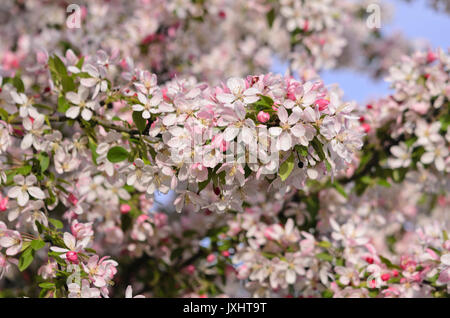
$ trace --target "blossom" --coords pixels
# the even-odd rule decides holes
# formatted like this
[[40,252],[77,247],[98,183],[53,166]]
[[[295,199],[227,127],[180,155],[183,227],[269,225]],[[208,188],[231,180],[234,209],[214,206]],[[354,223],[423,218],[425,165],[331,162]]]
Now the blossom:
[[15,231],[8,231],[5,233],[1,233],[0,231],[0,242],[0,246],[7,249],[6,251],[6,255],[11,256],[18,254],[21,251],[23,242],[22,243],[22,238],[19,232]]
[[30,195],[35,198],[41,200],[45,199],[45,193],[38,187],[33,185],[36,184],[37,180],[35,176],[31,174],[25,178],[21,175],[14,176],[14,183],[18,185],[11,188],[8,192],[8,197],[13,198],[17,198],[17,203],[18,201],[19,206],[24,206],[28,203]]
[[80,80],[80,84],[85,87],[90,88],[95,86],[93,95],[92,96],[93,99],[97,96],[99,92],[104,92],[108,89],[108,85],[107,81],[103,78],[105,74],[103,68],[98,69],[94,66],[91,64],[85,64],[82,69],[82,71],[88,73],[90,77],[82,78]]
[[393,146],[390,149],[391,153],[396,157],[394,158],[390,157],[389,159],[388,157],[388,165],[392,168],[394,169],[404,167],[408,167],[411,163],[411,159],[412,149],[409,147],[403,142],[402,141],[399,145]]
[[23,125],[27,132],[22,140],[20,145],[21,149],[25,150],[32,146],[37,150],[43,150],[44,145],[41,139],[45,129],[50,128],[44,124],[45,118],[43,115],[38,115],[33,119],[27,117],[23,119]]
[[84,120],[89,121],[92,117],[96,104],[96,102],[92,100],[88,101],[87,100],[89,94],[89,90],[84,86],[80,86],[80,87],[77,93],[73,92],[67,92],[66,97],[71,103],[75,105],[70,107],[66,112],[66,116],[73,119],[77,118],[81,111],[81,116]]
[[246,84],[244,80],[239,78],[231,78],[227,80],[227,88],[225,92],[221,93],[216,96],[219,101],[226,104],[231,104],[237,101],[241,101],[245,104],[250,104],[257,101],[261,98],[258,96],[259,92],[257,88],[253,87],[246,88]]
[[139,92],[138,95],[138,99],[141,104],[134,104],[132,108],[133,108],[134,111],[142,112],[142,116],[145,120],[146,119],[150,118],[152,113],[157,113],[158,111],[157,106],[161,103],[162,99],[160,92],[156,92],[149,97],[144,95],[143,93]]
[[86,248],[90,241],[92,237],[86,237],[78,241],[71,233],[65,232],[63,236],[65,247],[61,247],[55,246],[50,247],[51,250],[58,253],[64,253],[59,256],[63,259],[67,259],[74,263],[78,263],[78,256],[77,258],[78,253],[82,251]]
[[29,98],[23,93],[19,93],[15,91],[11,91],[11,96],[14,102],[19,105],[19,111],[20,117],[24,118],[29,116],[30,117],[34,118],[38,116],[38,113],[36,109],[33,105],[34,100],[32,99],[34,98]]
[[125,298],[144,298],[146,297],[142,295],[138,295],[132,296],[132,286],[130,285],[128,285],[126,289],[125,296]]
[[85,279],[84,278],[81,282],[81,287],[79,284],[75,283],[68,284],[68,289],[69,293],[68,297],[71,298],[100,298],[100,292],[99,288],[91,287],[89,281]]
[[299,107],[294,107],[291,114],[289,115],[285,108],[282,105],[277,112],[280,122],[280,127],[273,127],[269,128],[269,132],[271,136],[277,137],[276,145],[278,150],[288,151],[293,145],[293,141],[294,137],[301,137],[304,135],[305,131],[302,124],[298,123],[301,115],[301,111]]
[[267,113],[263,111],[260,111],[257,116],[258,121],[262,123],[263,123],[267,122],[270,118],[270,114]]
[[443,142],[435,145],[431,144],[428,144],[425,149],[426,151],[419,160],[424,164],[429,164],[433,162],[434,162],[435,165],[437,170],[442,171],[444,170],[445,166],[445,161],[449,154],[449,150]]

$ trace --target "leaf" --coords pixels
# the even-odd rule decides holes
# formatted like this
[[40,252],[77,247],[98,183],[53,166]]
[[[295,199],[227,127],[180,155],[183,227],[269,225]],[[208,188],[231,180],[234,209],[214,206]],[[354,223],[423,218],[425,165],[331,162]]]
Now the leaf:
[[45,246],[45,242],[41,240],[34,240],[31,242],[31,246],[35,251],[39,250]]
[[292,171],[294,167],[294,156],[292,152],[288,159],[285,160],[280,167],[278,174],[280,177],[282,181],[284,181],[288,178]]
[[301,145],[297,145],[296,144],[295,149],[299,155],[303,157],[307,157],[308,156],[308,152],[307,147]]
[[40,235],[41,234],[43,233],[43,225],[36,220],[35,223],[36,226]]
[[320,241],[322,242],[318,242],[317,245],[324,248],[328,248],[331,247],[331,243],[328,241]]
[[322,292],[322,297],[325,298],[332,298],[334,294],[331,290],[328,289]]
[[391,187],[391,184],[385,179],[379,179],[377,182],[377,184],[384,187],[389,188]]
[[206,180],[202,182],[198,183],[198,192],[201,192],[210,182],[212,178],[212,169],[210,168],[208,168],[209,172],[208,170],[208,176],[207,180]]
[[91,248],[85,248],[85,251],[90,253],[97,254],[96,250],[95,250]]
[[67,75],[63,75],[61,79],[61,83],[63,87],[64,92],[75,91],[76,89],[76,87],[72,78]]
[[31,172],[32,168],[32,166],[31,165],[28,165],[18,168],[15,170],[16,174],[27,175]]
[[19,259],[18,267],[20,271],[24,271],[25,269],[29,267],[29,266],[32,262],[34,258],[34,250],[31,248],[27,248],[21,255]]
[[60,77],[67,76],[67,72],[66,67],[65,65],[57,55],[53,55],[50,59],[49,57],[49,67],[53,69]]
[[42,282],[44,283],[40,283],[39,286],[40,287],[44,289],[51,289],[55,288],[55,284],[50,282]]
[[107,158],[110,162],[115,163],[120,162],[128,158],[129,154],[127,150],[119,146],[115,146],[110,149],[107,154]]
[[41,172],[45,172],[49,166],[50,160],[48,154],[45,152],[40,152],[38,155],[39,165],[40,163]]
[[325,253],[319,253],[315,255],[317,259],[323,260],[326,261],[331,261],[333,260],[333,256],[329,254],[324,252]]
[[49,218],[48,221],[57,229],[62,229],[63,227],[63,223],[59,220],[51,218]]
[[312,145],[314,149],[318,155],[321,161],[325,160],[325,154],[322,147],[323,147],[321,142],[316,138],[318,137],[314,137],[314,139],[312,141]]
[[272,27],[275,17],[275,10],[273,7],[266,15],[267,21],[270,28]]
[[132,114],[133,121],[138,129],[141,133],[145,130],[147,124],[147,120],[142,117],[142,112],[140,112],[134,111]]
[[388,259],[380,255],[379,256],[382,263],[383,263],[389,268],[402,269],[399,266],[392,264],[392,262]]
[[97,161],[98,155],[96,151],[97,147],[97,145],[93,139],[93,138],[89,136],[88,139],[88,145],[91,152],[92,159],[95,165],[97,165]]
[[15,77],[12,79],[12,83],[14,87],[15,87],[18,92],[23,93],[25,92],[25,88],[24,84],[19,75],[19,73],[17,73]]
[[334,181],[333,186],[343,197],[348,198],[348,196],[344,188],[340,183],[336,182],[335,183]]
[[61,96],[58,97],[58,109],[57,107],[58,112],[62,113],[64,114],[70,107],[69,103],[68,102],[65,97],[61,95]]

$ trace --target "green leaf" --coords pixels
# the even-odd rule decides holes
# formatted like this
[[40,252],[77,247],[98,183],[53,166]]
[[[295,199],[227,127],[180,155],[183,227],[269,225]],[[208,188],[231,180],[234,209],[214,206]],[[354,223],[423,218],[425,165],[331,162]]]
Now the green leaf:
[[381,262],[385,264],[388,268],[391,268],[400,269],[400,267],[396,265],[392,264],[392,262],[388,259],[380,255],[379,255]]
[[322,297],[325,298],[332,298],[334,294],[331,290],[328,289],[322,292]]
[[384,187],[389,188],[391,187],[391,184],[385,179],[379,179],[377,182],[377,184]]
[[318,243],[317,244],[317,245],[324,248],[328,248],[331,247],[331,243],[328,241],[322,241]]
[[343,197],[348,198],[348,196],[344,188],[340,183],[336,182],[335,183],[334,181],[333,186]]
[[315,255],[317,259],[328,261],[332,261],[333,260],[333,256],[329,254],[324,252],[325,253],[319,253]]
[[25,92],[25,87],[23,82],[20,77],[19,73],[18,72],[14,78],[13,77],[12,83],[14,87],[15,87],[18,92],[23,93]]
[[84,56],[80,58],[76,65],[77,68],[80,69],[81,69],[84,63]]
[[317,139],[319,138],[315,137],[314,138],[312,141],[312,145],[314,149],[318,155],[321,161],[325,160],[325,152],[324,154],[322,143]]
[[295,149],[299,155],[303,157],[307,157],[308,155],[308,151],[307,147],[301,145],[297,145],[296,144]]
[[34,250],[31,248],[27,248],[21,255],[19,259],[18,267],[20,271],[24,271],[25,269],[29,267],[29,266],[32,262],[34,258]]
[[58,109],[57,107],[58,112],[62,113],[64,114],[70,107],[69,103],[63,95],[62,95],[58,97]]
[[60,77],[67,76],[67,72],[66,67],[65,65],[57,55],[53,55],[50,59],[49,57],[49,67],[57,73]]
[[63,223],[59,220],[51,218],[49,218],[48,221],[57,229],[62,229],[63,227]]
[[38,230],[39,234],[42,234],[44,229],[42,224],[36,220],[35,223],[36,226]]
[[98,155],[96,151],[97,147],[97,145],[93,139],[93,138],[89,136],[88,139],[88,145],[91,152],[92,159],[95,165],[97,165],[97,161]]
[[32,166],[31,165],[28,165],[15,169],[16,174],[27,175],[31,172],[32,168]]
[[110,149],[107,154],[107,158],[110,162],[115,163],[120,162],[128,158],[129,154],[127,150],[119,146],[115,146]]
[[5,109],[1,108],[0,109],[0,118],[5,121],[8,121],[9,114],[8,113]]
[[55,284],[50,282],[42,282],[44,283],[40,283],[39,286],[40,287],[44,289],[51,289],[55,288]]
[[44,247],[45,246],[45,242],[44,241],[37,239],[39,240],[33,240],[31,243],[31,247],[36,251]]
[[91,248],[85,248],[85,252],[86,251],[90,253],[97,254],[96,250],[95,250]]
[[275,17],[275,10],[273,7],[266,15],[267,21],[270,28],[272,27]]
[[288,159],[286,159],[280,167],[278,174],[280,177],[282,181],[284,181],[288,178],[292,171],[294,167],[294,156],[292,152]]
[[74,91],[76,90],[76,87],[74,82],[72,78],[67,75],[63,75],[61,78],[61,83],[65,92]]
[[147,124],[147,120],[142,117],[142,113],[144,112],[140,112],[134,111],[132,114],[133,121],[138,129],[141,133],[145,130]]
[[39,165],[40,163],[41,172],[45,172],[49,166],[50,160],[48,154],[45,152],[40,152],[38,155]]

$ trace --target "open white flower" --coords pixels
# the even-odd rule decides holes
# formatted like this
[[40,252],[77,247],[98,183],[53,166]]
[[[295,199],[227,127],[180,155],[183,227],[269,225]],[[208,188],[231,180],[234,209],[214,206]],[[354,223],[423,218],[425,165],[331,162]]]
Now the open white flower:
[[73,119],[77,118],[81,112],[81,116],[84,120],[89,121],[92,117],[96,104],[96,102],[92,100],[88,101],[87,100],[89,94],[89,90],[81,85],[77,93],[73,92],[68,92],[65,97],[76,106],[71,106],[66,112],[66,116]]
[[394,158],[388,158],[388,165],[392,168],[394,169],[404,167],[408,167],[411,163],[411,157],[412,149],[408,148],[406,144],[402,142],[397,146],[392,146],[390,149],[391,153],[396,157]]
[[87,64],[83,66],[82,71],[87,73],[92,77],[86,78],[81,78],[80,83],[82,86],[90,88],[95,86],[94,92],[92,98],[96,97],[100,91],[104,92],[107,90],[108,84],[106,80],[104,78],[105,74],[104,70],[100,67],[100,71],[92,65],[91,64]]
[[217,99],[221,102],[225,104],[231,104],[237,101],[241,101],[246,104],[250,104],[258,101],[260,97],[258,96],[259,92],[255,87],[246,88],[246,85],[244,80],[240,78],[230,78],[227,82],[227,86],[230,92],[231,93],[222,93],[217,95]]
[[25,206],[29,200],[30,195],[35,198],[41,200],[45,199],[45,193],[38,187],[33,185],[38,181],[34,175],[30,175],[25,178],[21,175],[15,175],[14,178],[14,184],[18,184],[12,188],[8,191],[8,196],[11,198],[17,198],[19,206]]
[[435,165],[437,170],[442,171],[445,169],[445,161],[449,154],[449,152],[448,148],[445,144],[444,142],[443,142],[436,145],[430,144],[426,147],[426,151],[422,156],[420,160],[423,164],[429,164],[433,162],[434,162]]
[[19,105],[19,113],[22,118],[29,116],[34,118],[37,117],[38,113],[36,109],[33,105],[33,98],[29,98],[23,93],[17,93],[16,91],[12,91],[10,94],[14,102]]
[[139,101],[143,104],[136,104],[132,106],[133,111],[138,111],[138,112],[142,111],[142,116],[145,120],[146,119],[150,118],[152,113],[154,113],[158,112],[158,110],[157,106],[161,103],[162,99],[162,94],[158,91],[156,91],[149,97],[146,96],[140,92],[138,93],[138,97]]
[[50,128],[46,125],[44,125],[45,119],[43,115],[38,114],[34,119],[27,117],[23,119],[23,126],[27,132],[22,140],[20,145],[21,149],[25,150],[32,146],[37,150],[43,150],[43,145],[41,141],[44,130]]
[[278,115],[280,122],[280,127],[272,127],[268,130],[271,136],[278,137],[276,144],[278,150],[286,151],[290,149],[293,144],[293,137],[301,137],[305,135],[305,130],[301,123],[298,123],[301,115],[301,109],[297,106],[292,109],[292,112],[289,116],[286,110],[282,105],[278,110]]

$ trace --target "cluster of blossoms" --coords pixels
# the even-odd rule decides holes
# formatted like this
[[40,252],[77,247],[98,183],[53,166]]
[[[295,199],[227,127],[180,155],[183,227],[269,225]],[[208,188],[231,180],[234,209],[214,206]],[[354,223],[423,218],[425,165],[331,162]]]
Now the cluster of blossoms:
[[[291,196],[276,194],[270,204],[261,201],[246,209],[246,213],[229,222],[227,237],[236,243],[237,253],[233,259],[236,269],[235,278],[247,280],[246,288],[253,296],[351,297],[416,297],[441,296],[449,293],[449,240],[447,232],[450,222],[447,212],[449,193],[438,195],[437,204],[423,199],[428,185],[417,183],[416,175],[410,174],[407,182],[387,188],[383,186],[375,187],[361,197],[356,195],[345,196],[333,189],[325,189],[320,192],[320,202],[328,202],[317,210],[309,204],[294,202]],[[317,214],[314,232],[300,229],[309,229],[313,214]],[[275,217],[285,221],[284,225],[270,222]]]
[[[0,268],[0,295],[55,297],[133,297],[133,289],[147,296],[203,297],[207,296],[398,297],[448,296],[450,285],[448,197],[449,189],[449,53],[439,50],[398,58],[413,47],[410,42],[366,29],[367,2],[327,0],[178,1],[174,0],[106,1],[83,1],[67,18],[65,1],[6,1],[0,3]],[[316,75],[322,68],[350,66],[379,76],[388,73],[395,93],[360,110],[354,102],[345,102],[339,88],[326,86]],[[290,73],[297,73],[301,80],[268,72],[274,55],[290,63]],[[171,197],[173,205],[158,201],[161,193]],[[19,292],[10,282],[30,286]]]
[[372,133],[384,125],[390,124],[388,133],[394,138],[403,140],[398,144],[394,145],[389,148],[391,155],[386,162],[391,169],[406,168],[413,166],[420,165],[433,168],[437,173],[446,173],[450,171],[450,155],[449,148],[450,136],[446,122],[449,116],[448,103],[450,96],[450,55],[442,50],[437,51],[419,52],[410,57],[404,57],[402,63],[392,66],[388,79],[395,91],[391,96],[367,105],[367,109],[361,116],[361,121],[368,131],[373,128]]
[[[280,1],[260,0],[239,1],[227,0],[197,1],[141,0],[132,2],[120,0],[109,1],[79,1],[77,6],[68,10],[66,1],[45,1],[31,0],[23,3],[11,0],[5,0],[0,6],[1,36],[0,57],[3,75],[10,75],[25,65],[34,70],[44,66],[35,64],[31,57],[36,54],[44,58],[47,51],[63,53],[68,47],[83,55],[93,55],[99,48],[111,53],[112,57],[125,56],[131,58],[139,66],[158,74],[164,81],[178,74],[189,74],[216,85],[221,79],[232,76],[242,77],[251,74],[266,72],[273,63],[273,57],[291,60],[293,70],[302,76],[309,77],[318,70],[345,65],[366,70],[377,76],[384,73],[387,69],[389,62],[410,51],[413,45],[404,39],[382,35],[378,29],[367,29],[366,22],[370,13],[366,11],[370,1],[327,0],[313,1],[291,0]],[[383,24],[388,20],[389,10],[382,7]]]

